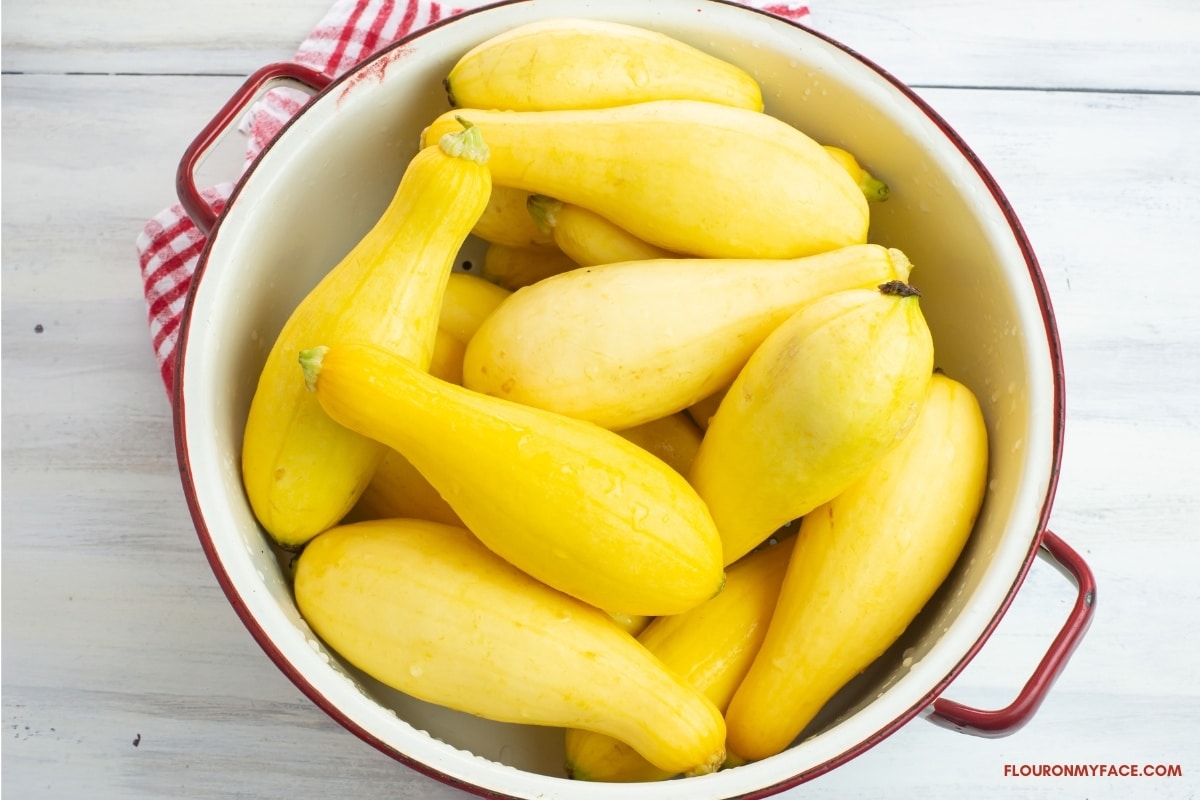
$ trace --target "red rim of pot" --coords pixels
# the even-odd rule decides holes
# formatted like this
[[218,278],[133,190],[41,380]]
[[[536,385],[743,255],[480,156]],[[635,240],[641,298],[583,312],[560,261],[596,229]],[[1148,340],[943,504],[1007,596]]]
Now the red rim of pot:
[[[1039,304],[1053,375],[1053,432],[1051,469],[1036,533],[1030,540],[1029,549],[1003,600],[978,639],[951,670],[916,703],[886,725],[837,756],[786,779],[726,800],[751,800],[771,796],[825,774],[869,750],[931,706],[987,642],[1014,599],[1045,538],[1059,475],[1065,426],[1064,375],[1060,342],[1048,289],[1036,257],[1021,224],[1001,189],[977,156],[944,119],[917,94],[879,65],[843,44],[802,24],[727,0],[705,0],[714,4],[731,6],[778,20],[822,41],[865,65],[895,88],[936,125],[973,168],[1001,210],[1024,259]],[[242,622],[275,665],[318,707],[352,733],[390,757],[427,776],[482,797],[510,798],[514,796],[483,788],[440,771],[393,748],[354,722],[318,691],[278,649],[239,596],[220,559],[199,504],[192,476],[185,429],[186,409],[183,366],[189,343],[190,319],[197,285],[205,273],[213,237],[225,216],[224,210],[217,218],[197,264],[182,317],[174,374],[174,431],[178,463],[189,508],[203,551],[222,589]],[[397,41],[328,84],[317,96],[341,89],[372,64],[428,33],[461,18],[504,6],[519,5],[529,0],[506,0],[438,21]],[[1089,623],[1094,589],[1085,565],[1078,561],[1089,585],[1080,587],[1090,612],[1076,622],[1072,640],[1056,654],[1063,663]],[[224,208],[231,207],[272,142],[267,145],[237,182]],[[1019,727],[1036,708],[1021,708],[1020,716],[1004,729]],[[283,126],[280,137],[303,112],[304,108]],[[1036,676],[1052,682],[1056,674]]]

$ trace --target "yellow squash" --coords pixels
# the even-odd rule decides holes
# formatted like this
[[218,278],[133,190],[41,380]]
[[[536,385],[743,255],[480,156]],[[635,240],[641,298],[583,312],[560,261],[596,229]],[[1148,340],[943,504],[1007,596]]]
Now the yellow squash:
[[[619,262],[678,257],[678,254],[648,243],[637,237],[593,211],[546,196],[520,193],[527,198],[528,215],[540,230],[550,233],[553,243],[574,262],[581,266],[592,266]],[[825,150],[836,159],[857,183],[869,202],[880,202],[888,197],[888,187],[864,169],[852,154],[840,148],[825,145]],[[497,193],[493,188],[493,200]],[[508,227],[517,227],[515,222]]]
[[[431,374],[453,383],[461,383],[463,355],[466,343],[485,318],[508,296],[508,292],[479,277],[464,273],[451,273],[445,287],[433,357],[429,369]],[[410,517],[457,524],[461,521],[438,493],[402,455],[389,449],[378,466],[371,481],[344,522],[395,517]]]
[[852,246],[824,254],[789,260],[677,259],[630,262],[578,269],[544,280],[512,296],[485,321],[467,347],[462,374],[465,387],[620,430],[673,414],[728,385],[761,341],[798,308],[822,296],[847,289],[906,279],[911,265],[900,251],[871,244]]
[[438,309],[456,254],[486,204],[491,185],[486,148],[477,129],[459,130],[420,152],[407,167],[393,199],[373,228],[307,295],[290,316],[269,353],[254,394],[245,429],[242,456],[242,477],[253,511],[267,532],[284,547],[297,547],[340,520],[356,502],[385,452],[379,443],[344,428],[327,417],[296,375],[296,354],[314,341],[367,340],[377,342],[424,368],[430,363],[437,331]]
[[528,214],[541,227],[551,232],[554,244],[573,261],[580,266],[592,266],[621,262],[677,257],[675,254],[645,242],[592,211],[542,195],[529,195]]
[[592,210],[640,239],[672,252],[715,258],[793,258],[866,242],[869,218],[868,203],[853,179],[821,145],[799,130],[771,116],[753,111],[694,100],[661,100],[594,110],[536,111],[461,110],[438,117],[425,132],[426,146],[457,125],[456,114],[480,127],[492,151],[490,165],[495,182],[551,197]]
[[[344,522],[404,517],[461,525],[459,517],[437,491],[404,456],[389,448],[369,485]],[[432,375],[453,383],[461,383],[462,350],[482,321],[511,293],[479,277],[463,273],[452,273],[447,283],[439,323],[438,335],[430,370]],[[701,431],[685,415],[677,414],[620,432],[621,436],[660,458],[679,473],[686,474],[699,444]],[[651,621],[648,616],[613,613],[612,617],[627,632],[636,635]]]
[[914,290],[897,280],[875,289],[857,289],[831,294],[801,308],[766,338],[733,382],[711,420],[688,477],[710,509],[720,531],[727,564],[752,549],[780,527],[833,498],[861,476],[883,453],[895,446],[912,425],[924,399],[933,366],[933,343]]
[[[724,710],[754,659],[765,636],[794,543],[793,536],[748,555],[729,568],[725,588],[714,598],[685,614],[657,618],[637,637],[642,645],[685,683],[702,692],[719,710]],[[566,757],[569,774],[576,779],[617,782],[655,781],[671,777],[675,774],[651,764],[628,744],[609,735],[573,728],[566,733]]]
[[489,202],[472,231],[478,237],[490,243],[523,248],[553,245],[553,236],[538,226],[527,210],[528,192],[494,184]]
[[578,265],[555,245],[527,247],[513,247],[493,242],[486,248],[484,260],[479,272],[480,276],[502,288],[511,291],[533,284],[547,277],[575,269]]
[[[372,480],[344,522],[407,517],[461,525],[461,520],[441,496],[404,456],[390,448],[377,468]],[[447,283],[439,323],[438,335],[430,370],[432,375],[453,383],[460,383],[463,348],[482,322],[510,293],[482,278],[464,273],[452,273]],[[620,432],[621,436],[660,458],[679,473],[686,474],[699,444],[701,431],[685,415],[677,414]],[[648,616],[613,613],[612,617],[627,632],[636,635],[651,621]]]
[[348,662],[385,684],[420,699],[491,719],[524,724],[579,727],[622,738],[663,770],[699,774],[715,771],[724,759],[724,725],[720,714],[701,693],[682,683],[604,613],[543,585],[487,550],[465,529],[425,521],[397,519],[368,522],[334,528],[313,540],[298,558],[294,591],[300,612],[316,634]]
[[512,110],[541,110],[557,108],[597,108],[663,99],[699,99],[762,111],[762,93],[756,81],[744,70],[667,35],[631,25],[592,19],[558,18],[521,25],[481,43],[461,57],[444,81],[451,105]]
[[728,747],[739,761],[763,759],[786,748],[839,689],[881,655],[898,638],[946,578],[969,536],[986,490],[988,462],[987,433],[979,405],[969,389],[944,375],[934,375],[919,420],[900,445],[883,457],[857,483],[803,518],[773,619],[759,654],[728,708]]
[[706,508],[686,480],[659,459],[616,434],[586,422],[486,396],[438,379],[374,345],[345,345],[307,349],[300,357],[306,380],[327,413],[340,423],[399,451],[426,477],[474,534],[494,552],[541,581],[607,611],[637,615],[673,614],[692,608],[718,592],[724,577],[719,537]]

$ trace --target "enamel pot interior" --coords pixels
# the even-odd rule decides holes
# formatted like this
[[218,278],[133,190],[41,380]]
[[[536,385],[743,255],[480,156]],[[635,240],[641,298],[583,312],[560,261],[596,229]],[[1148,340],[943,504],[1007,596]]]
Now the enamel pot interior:
[[[718,2],[528,1],[502,4],[447,20],[396,45],[328,88],[291,123],[242,178],[212,235],[195,280],[181,339],[176,430],[184,485],[203,547],[233,606],[268,655],[315,703],[360,737],[410,766],[481,795],[523,798],[696,800],[770,795],[847,761],[926,708],[972,656],[1007,607],[1034,555],[1053,494],[1061,437],[1061,378],[1056,333],[1041,274],[1018,222],[982,165],[939,117],[878,67],[815,33],[761,13]],[[293,306],[368,229],[389,200],[425,124],[448,107],[440,81],[467,48],[514,25],[552,16],[606,17],[664,31],[742,66],[760,81],[769,112],[801,128],[820,142],[846,147],[892,188],[891,199],[873,207],[871,240],[903,249],[916,265],[912,278],[934,335],[938,366],[973,389],[983,406],[991,441],[990,481],[982,514],[959,563],[943,588],[895,646],[840,694],[789,750],[768,760],[701,778],[650,785],[589,785],[564,779],[561,731],[489,722],[414,700],[365,678],[326,649],[298,615],[289,587],[288,558],[273,549],[251,514],[239,477],[240,446],[246,412],[266,353]],[[479,242],[468,242],[463,258],[479,257]]]

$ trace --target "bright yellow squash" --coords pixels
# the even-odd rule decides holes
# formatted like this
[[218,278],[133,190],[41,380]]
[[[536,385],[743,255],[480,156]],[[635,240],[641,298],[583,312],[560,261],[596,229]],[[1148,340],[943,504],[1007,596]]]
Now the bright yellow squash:
[[378,221],[342,261],[331,270],[292,312],[268,355],[249,410],[242,450],[242,477],[253,511],[266,531],[283,547],[297,547],[339,521],[349,511],[365,488],[385,451],[379,443],[344,428],[326,415],[298,378],[295,363],[298,351],[316,341],[370,340],[385,346],[425,368],[432,358],[443,291],[456,254],[487,202],[491,185],[486,148],[477,129],[459,129],[434,146],[421,151],[407,167],[394,197]]
[[487,40],[463,55],[443,82],[451,105],[512,110],[540,110],[556,108],[597,108],[663,99],[690,98],[734,105],[761,112],[763,105],[761,91],[756,81],[742,69],[665,34],[626,24],[592,19],[558,18],[521,25]]
[[327,414],[348,428],[381,441],[404,455],[432,484],[474,534],[494,552],[541,581],[609,612],[637,615],[674,614],[692,608],[718,592],[724,579],[719,537],[706,507],[685,479],[659,459],[613,432],[550,412],[492,398],[438,379],[374,345],[345,345],[307,349],[300,357],[306,380]]
[[939,373],[933,377],[920,417],[905,439],[850,488],[804,517],[776,609],[761,650],[727,710],[729,748],[739,761],[763,759],[786,748],[839,689],[881,655],[899,637],[946,578],[969,537],[986,490],[988,463],[987,431],[977,400],[965,386]]
[[567,204],[543,195],[530,195],[527,205],[529,215],[538,225],[551,233],[554,242],[563,253],[579,266],[592,266],[621,262],[677,257],[677,255],[643,241],[596,213],[575,205]]
[[724,725],[720,714],[702,694],[678,680],[606,614],[538,582],[490,552],[465,529],[425,521],[397,519],[368,522],[331,529],[312,541],[299,557],[294,583],[298,609],[316,634],[347,661],[383,683],[417,698],[494,720],[535,725],[579,727],[622,738],[663,770],[699,774],[715,771],[724,760]]
[[[685,614],[657,618],[637,637],[643,646],[684,682],[702,692],[720,711],[725,709],[758,652],[771,619],[794,542],[794,536],[750,554],[729,568],[725,588],[714,598]],[[625,742],[604,734],[572,728],[566,733],[566,757],[569,774],[576,779],[615,782],[655,781],[670,778],[675,774],[653,765]]]
[[[433,356],[429,368],[431,374],[453,383],[461,383],[463,355],[466,343],[485,318],[508,296],[509,292],[477,276],[464,273],[451,273],[445,287]],[[462,523],[440,495],[402,455],[389,449],[379,464],[370,482],[344,521],[356,521],[394,517],[411,517],[455,524]]]
[[933,367],[933,343],[915,291],[905,284],[895,281],[874,289],[855,289],[828,295],[798,310],[765,339],[733,382],[711,420],[695,458],[689,478],[710,509],[720,531],[727,563],[739,558],[784,525],[833,498],[861,476],[884,453],[896,445],[912,425],[924,400]]
[[591,421],[608,428],[623,429],[673,414],[729,385],[756,347],[796,309],[824,295],[857,287],[873,287],[889,281],[906,279],[911,265],[902,252],[867,243],[800,259],[776,260],[710,259],[676,259],[627,262],[573,270],[544,280],[510,297],[486,320],[468,344],[463,367],[463,385],[477,391]]
[[753,111],[694,100],[662,100],[595,110],[539,111],[460,110],[441,116],[425,131],[426,146],[457,125],[456,114],[481,127],[492,153],[490,164],[495,182],[558,199],[594,211],[640,239],[672,252],[715,258],[793,258],[866,242],[869,218],[867,201],[853,179],[821,145],[799,130],[771,116]]

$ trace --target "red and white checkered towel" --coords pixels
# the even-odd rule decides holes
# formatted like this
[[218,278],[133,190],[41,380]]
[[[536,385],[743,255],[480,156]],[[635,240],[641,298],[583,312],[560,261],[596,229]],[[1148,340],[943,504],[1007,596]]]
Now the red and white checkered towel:
[[[425,0],[337,0],[300,46],[294,61],[335,78],[396,40],[442,18],[486,4],[492,0],[453,0],[447,4]],[[192,276],[206,239],[177,203],[149,219],[136,241],[145,293],[152,344],[168,394],[172,391],[179,326]],[[278,134],[284,124],[309,99],[304,93],[282,88],[269,91],[254,106],[240,129],[247,137],[245,166]],[[768,3],[750,0],[744,3],[792,20],[808,15],[808,6],[795,3]],[[203,197],[218,214],[233,190],[230,182],[204,189]]]

